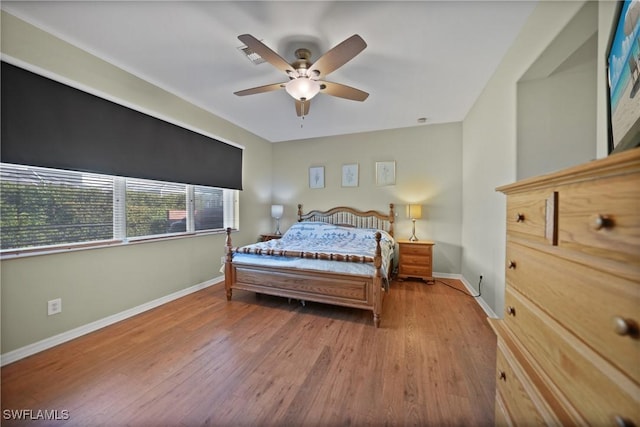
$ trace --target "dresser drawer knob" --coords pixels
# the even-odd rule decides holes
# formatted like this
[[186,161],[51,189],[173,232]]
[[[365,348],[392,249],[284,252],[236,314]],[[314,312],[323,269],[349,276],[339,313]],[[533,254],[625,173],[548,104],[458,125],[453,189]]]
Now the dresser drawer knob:
[[525,218],[525,215],[522,213],[517,213],[516,216],[516,222],[524,222]]
[[621,336],[638,337],[639,331],[638,324],[633,320],[624,318],[616,315],[613,319],[615,333]]
[[516,309],[514,307],[510,306],[508,306],[506,311],[508,315],[513,316],[515,317],[516,313]]
[[613,228],[614,224],[613,220],[610,216],[598,214],[594,216],[593,215],[592,224],[592,228],[595,230],[599,230]]
[[516,268],[516,262],[512,260],[511,259],[508,263],[508,268],[512,270],[515,270]]
[[503,381],[506,382],[506,373],[504,371],[500,370],[499,373],[498,378]]
[[626,418],[619,415],[614,416],[615,424],[615,425],[619,427],[634,427],[635,425],[632,421]]

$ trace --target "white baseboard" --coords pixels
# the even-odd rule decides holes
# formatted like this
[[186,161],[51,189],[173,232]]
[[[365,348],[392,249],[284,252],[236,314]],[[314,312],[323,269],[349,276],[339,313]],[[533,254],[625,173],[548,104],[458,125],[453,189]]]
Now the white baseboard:
[[177,299],[224,281],[224,276],[220,276],[173,293],[146,303],[90,323],[73,329],[0,355],[0,366],[3,366],[71,340],[118,322],[152,309]]
[[[459,274],[444,273],[440,273],[434,272],[433,274],[435,278],[441,278],[458,279],[464,284],[468,291],[470,295],[474,295],[478,290],[473,289],[470,283],[465,279],[463,275]],[[498,317],[488,304],[484,300],[482,296],[474,298],[480,306],[485,312],[489,318],[498,318]]]

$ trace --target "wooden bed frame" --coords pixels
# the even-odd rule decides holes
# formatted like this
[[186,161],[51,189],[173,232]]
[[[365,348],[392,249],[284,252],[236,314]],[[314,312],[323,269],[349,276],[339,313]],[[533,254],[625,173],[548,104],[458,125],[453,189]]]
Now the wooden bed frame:
[[[381,237],[380,232],[376,233],[377,244],[375,257],[351,257],[338,254],[293,251],[262,251],[262,255],[301,257],[313,259],[326,259],[345,262],[372,262],[376,270],[372,276],[280,267],[270,267],[247,264],[233,261],[233,253],[242,252],[242,248],[233,248],[231,240],[231,229],[228,227],[225,248],[225,284],[227,300],[231,300],[233,288],[306,301],[310,301],[371,310],[373,314],[374,326],[379,327],[384,295],[382,273],[382,262],[380,241]],[[394,205],[390,204],[390,210],[387,215],[377,211],[362,211],[347,207],[338,207],[325,211],[314,210],[306,214],[302,214],[302,205],[298,205],[298,222],[312,221],[351,226],[358,228],[371,228],[385,230],[393,237]]]

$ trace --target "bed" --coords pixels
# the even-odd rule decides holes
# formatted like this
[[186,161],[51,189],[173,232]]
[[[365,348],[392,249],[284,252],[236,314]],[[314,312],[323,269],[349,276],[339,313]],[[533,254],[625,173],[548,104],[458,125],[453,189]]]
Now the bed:
[[304,301],[310,301],[369,310],[373,312],[373,324],[379,328],[384,297],[389,288],[389,282],[392,269],[395,244],[393,237],[394,207],[390,204],[388,213],[365,211],[347,207],[338,207],[325,211],[314,210],[303,214],[302,205],[298,205],[298,221],[280,238],[241,247],[232,247],[231,229],[227,229],[225,248],[225,284],[227,300],[231,301],[234,288]]

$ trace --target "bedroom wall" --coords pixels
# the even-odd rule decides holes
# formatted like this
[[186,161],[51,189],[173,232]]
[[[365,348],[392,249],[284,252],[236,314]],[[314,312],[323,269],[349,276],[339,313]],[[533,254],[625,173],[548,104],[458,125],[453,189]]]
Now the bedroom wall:
[[[1,350],[3,354],[179,291],[220,277],[219,268],[224,245],[224,235],[219,234],[46,255],[1,260]],[[271,166],[272,144],[231,124],[176,96],[28,24],[2,11],[1,48],[3,56],[34,66],[117,99],[123,100],[176,122],[185,124],[226,140],[245,146],[243,161],[243,182],[245,190],[240,193],[240,232],[233,236],[238,244],[254,242],[256,235],[270,225],[263,214],[271,199]],[[61,297],[63,313],[53,316],[46,315],[47,300]]]
[[[373,209],[387,212],[389,203],[396,204],[396,238],[409,238],[411,234],[411,221],[405,217],[405,207],[408,202],[424,204],[423,219],[416,222],[416,235],[420,240],[435,240],[434,255],[434,272],[459,274],[461,270],[461,233],[460,229],[462,206],[462,123],[447,124],[427,125],[400,129],[276,143],[273,152],[273,192],[274,202],[285,204],[285,216],[281,223],[283,231],[296,221],[296,205],[302,202],[304,211],[342,206],[350,206],[365,210]],[[396,186],[377,186],[375,180],[375,162],[392,160],[396,162]],[[341,176],[342,164],[359,163],[359,187],[341,187]],[[325,189],[310,189],[308,183],[308,170],[310,166],[325,166]]]
[[595,90],[597,78],[597,58],[598,2],[587,2],[530,67],[519,81],[517,87],[517,180],[551,172],[592,160],[596,157],[596,117],[597,95]]
[[517,180],[555,171],[592,160],[596,157],[596,91],[583,88],[596,88],[596,64],[597,38],[595,34],[562,64],[558,70],[544,78],[520,81],[518,85],[517,98],[518,141],[517,146]]
[[[463,122],[463,173],[462,274],[472,283],[476,283],[471,279],[483,273],[484,278],[482,290],[485,300],[499,317],[503,316],[505,278],[504,273],[505,245],[505,196],[494,191],[496,187],[513,182],[517,179],[518,108],[517,83],[529,68],[544,52],[554,39],[571,21],[587,2],[581,1],[539,2],[532,14],[489,82]],[[598,40],[596,85],[584,86],[585,91],[596,91],[597,106],[596,125],[595,152],[598,157],[606,156],[606,105],[601,92],[606,86],[606,78],[602,64],[613,17],[611,5],[601,4],[615,2],[598,2]]]

